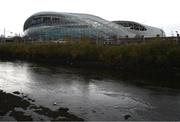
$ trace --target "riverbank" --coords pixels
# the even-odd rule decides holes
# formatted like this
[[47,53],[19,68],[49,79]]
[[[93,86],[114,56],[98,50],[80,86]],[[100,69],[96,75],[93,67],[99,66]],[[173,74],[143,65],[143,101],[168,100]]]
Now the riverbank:
[[48,108],[41,106],[39,106],[35,104],[35,100],[33,100],[26,95],[17,91],[16,91],[12,93],[7,93],[1,90],[0,91],[0,121],[43,121],[41,120],[50,121],[82,121],[84,120],[70,113],[68,108],[62,108],[60,107],[57,111],[53,111]]
[[87,42],[73,43],[65,43],[61,44],[57,43],[0,43],[0,59],[9,60],[20,60],[40,62],[44,62],[62,64],[86,67],[118,69],[124,71],[134,71],[143,72],[145,71],[152,72],[156,71],[179,72],[180,66],[180,45],[170,41],[163,42],[163,40],[157,40],[147,43],[136,44],[120,45],[94,45]]
[[[125,120],[138,121],[160,121],[167,120],[171,121],[180,120],[178,113],[180,112],[178,99],[180,98],[180,90],[164,87],[156,87],[159,85],[143,85],[143,81],[145,83],[150,82],[142,79],[135,79],[134,75],[122,76],[124,74],[113,72],[111,78],[109,72],[103,72],[103,70],[91,70],[83,68],[76,68],[67,66],[63,67],[56,65],[45,65],[37,63],[36,64],[32,63],[17,61],[19,62],[0,62],[0,89],[4,90],[3,96],[1,100],[9,100],[4,102],[0,100],[3,109],[0,109],[10,111],[3,116],[1,116],[1,120],[15,120],[26,120],[24,115],[38,121],[43,120],[48,120],[46,121],[63,119],[62,114],[57,114],[61,117],[56,116],[59,109],[68,114],[69,113],[84,119],[86,121],[121,121]],[[151,81],[153,82],[165,84],[164,80],[156,80]],[[168,82],[174,84],[174,82],[171,78]],[[18,116],[23,116],[21,118],[17,119]],[[6,107],[10,105],[15,107]],[[116,79],[115,77],[121,77]],[[138,84],[135,83],[137,80]]]

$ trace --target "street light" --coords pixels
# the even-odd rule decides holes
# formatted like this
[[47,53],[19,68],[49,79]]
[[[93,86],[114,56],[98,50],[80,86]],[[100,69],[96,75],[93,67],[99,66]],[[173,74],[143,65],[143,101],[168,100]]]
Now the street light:
[[179,35],[178,31],[176,31],[177,37],[177,44],[179,41]]

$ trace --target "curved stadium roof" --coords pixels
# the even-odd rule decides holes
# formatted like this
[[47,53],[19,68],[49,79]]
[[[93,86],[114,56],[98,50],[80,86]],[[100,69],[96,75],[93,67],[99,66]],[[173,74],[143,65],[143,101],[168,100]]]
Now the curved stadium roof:
[[[54,40],[61,39],[62,39],[67,36],[77,38],[85,36],[86,37],[95,38],[99,38],[108,39],[112,37],[123,38],[129,37],[133,38],[140,32],[136,33],[132,31],[128,28],[121,24],[118,23],[121,21],[115,22],[111,22],[101,18],[97,16],[86,14],[75,13],[55,12],[40,12],[34,14],[27,19],[24,25],[24,30],[25,36],[26,36],[37,39],[49,40],[54,39]],[[146,31],[146,27],[142,25],[141,26],[142,28],[143,26]]]

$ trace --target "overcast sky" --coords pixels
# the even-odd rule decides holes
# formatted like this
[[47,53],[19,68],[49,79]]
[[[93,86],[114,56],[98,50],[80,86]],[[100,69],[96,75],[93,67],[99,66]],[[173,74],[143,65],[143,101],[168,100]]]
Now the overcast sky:
[[0,35],[2,34],[5,27],[6,29],[6,35],[10,35],[10,32],[23,34],[23,25],[26,19],[31,15],[37,12],[44,11],[69,12],[74,13],[86,13],[96,15],[101,17],[107,20],[125,20],[134,21],[145,24],[161,28],[165,30],[166,34],[171,36],[173,33],[175,36],[175,31],[180,31],[180,0],[0,0],[0,16],[1,14],[0,23]]

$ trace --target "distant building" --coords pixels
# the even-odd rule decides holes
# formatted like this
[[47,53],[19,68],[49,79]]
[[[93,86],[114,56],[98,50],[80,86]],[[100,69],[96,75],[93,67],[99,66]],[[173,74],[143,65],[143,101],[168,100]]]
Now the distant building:
[[165,37],[165,32],[161,29],[154,27],[141,24],[136,22],[128,21],[113,21],[113,22],[126,28],[127,31],[132,33],[136,34],[136,37],[157,37],[157,36],[161,37]]
[[[25,38],[32,40],[40,40],[44,41],[55,40],[53,41],[59,40],[63,40],[68,37],[72,38],[77,39],[84,37],[86,37],[94,39],[99,39],[108,40],[120,38],[134,38],[138,36],[151,37],[158,36],[156,35],[162,36],[166,35],[163,33],[165,32],[160,29],[148,26],[144,26],[130,21],[128,26],[124,24],[129,22],[127,22],[119,21],[111,22],[96,16],[87,14],[69,13],[47,12],[40,12],[33,15],[27,19],[24,25],[24,32]],[[133,25],[131,28],[131,23],[133,23]],[[134,26],[136,24],[139,26]]]

